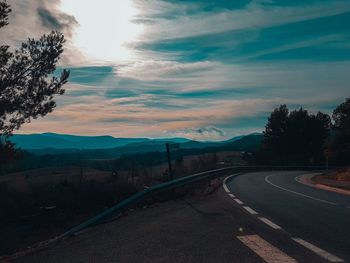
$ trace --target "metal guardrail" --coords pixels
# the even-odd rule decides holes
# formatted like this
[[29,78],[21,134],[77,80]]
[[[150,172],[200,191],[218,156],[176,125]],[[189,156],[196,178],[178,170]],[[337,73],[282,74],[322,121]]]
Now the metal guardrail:
[[266,171],[269,170],[325,170],[325,166],[256,166],[232,166],[218,169],[217,169],[199,173],[192,175],[183,177],[176,179],[150,187],[133,195],[102,212],[90,219],[72,228],[58,237],[56,238],[60,238],[73,235],[80,231],[101,221],[107,217],[113,214],[124,211],[128,208],[137,203],[143,200],[148,196],[157,193],[180,187],[181,186],[194,183],[200,181],[209,179],[220,176],[224,173],[231,172],[239,173],[240,172]]

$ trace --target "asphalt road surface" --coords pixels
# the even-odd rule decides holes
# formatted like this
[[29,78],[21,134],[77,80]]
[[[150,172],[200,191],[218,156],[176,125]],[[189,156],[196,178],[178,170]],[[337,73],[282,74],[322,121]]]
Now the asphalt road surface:
[[300,238],[334,255],[336,255],[345,261],[350,261],[350,196],[343,195],[319,189],[300,183],[298,178],[307,172],[266,172],[262,173],[251,173],[236,177],[227,182],[227,186],[231,193],[237,196],[243,203],[256,211],[260,216],[268,219],[290,234],[294,238]]
[[320,263],[327,262],[345,262],[350,259],[349,232],[349,197],[330,193],[303,185],[293,179],[302,172],[267,172],[244,174],[230,178],[217,192],[206,196],[199,196],[158,204],[146,209],[133,211],[118,220],[90,228],[74,237],[63,240],[57,244],[36,252],[17,258],[7,260],[11,262],[156,262],[254,262],[283,263],[296,262]]

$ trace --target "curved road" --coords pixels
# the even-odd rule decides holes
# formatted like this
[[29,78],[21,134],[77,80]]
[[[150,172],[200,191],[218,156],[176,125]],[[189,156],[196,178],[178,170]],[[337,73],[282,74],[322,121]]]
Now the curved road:
[[264,172],[244,174],[227,181],[226,185],[230,192],[233,194],[247,206],[253,209],[261,216],[267,218],[280,227],[294,238],[300,238],[341,258],[350,262],[350,196],[343,195],[319,189],[299,182],[298,177],[308,172],[280,172]]
[[324,191],[301,184],[294,179],[304,172],[261,172],[235,175],[224,181],[224,186],[211,194],[200,194],[167,202],[155,204],[146,209],[137,209],[114,221],[86,229],[74,237],[64,239],[47,247],[6,258],[5,262],[25,263],[110,262],[137,262],[196,263],[200,262],[279,263],[292,263],[301,262],[309,263],[350,262],[350,197]]

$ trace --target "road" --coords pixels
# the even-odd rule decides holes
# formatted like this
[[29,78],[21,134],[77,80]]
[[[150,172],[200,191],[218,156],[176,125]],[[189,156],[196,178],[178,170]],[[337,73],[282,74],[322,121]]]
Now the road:
[[9,262],[58,262],[197,262],[238,262],[257,263],[262,262],[275,263],[304,262],[311,263],[340,262],[349,261],[349,243],[346,239],[349,234],[346,224],[349,213],[348,204],[349,198],[305,186],[293,180],[302,172],[266,172],[262,173],[250,173],[232,177],[216,192],[210,195],[190,197],[154,205],[146,209],[132,211],[127,215],[115,221],[90,228],[74,237],[63,240],[55,245],[21,257],[9,260]]
[[341,258],[350,262],[350,196],[343,195],[319,189],[300,183],[298,177],[307,172],[264,172],[262,173],[251,173],[236,177],[229,181],[226,184],[231,193],[237,196],[245,205],[250,207],[260,214],[259,215],[267,218],[287,232],[293,237],[300,238]]

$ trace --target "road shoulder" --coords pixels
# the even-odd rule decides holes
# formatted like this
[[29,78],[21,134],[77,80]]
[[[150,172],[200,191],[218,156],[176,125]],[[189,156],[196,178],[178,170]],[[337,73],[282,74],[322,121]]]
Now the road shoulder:
[[[320,179],[319,176],[323,174],[317,173],[313,173],[311,174],[307,174],[299,176],[296,179],[298,182],[308,186],[313,187],[327,191],[334,192],[336,193],[350,196],[350,191],[348,190],[343,189],[339,187],[339,182],[333,181],[335,182],[331,182],[334,180],[328,180],[326,183],[325,180]],[[338,186],[335,185],[337,184]]]

